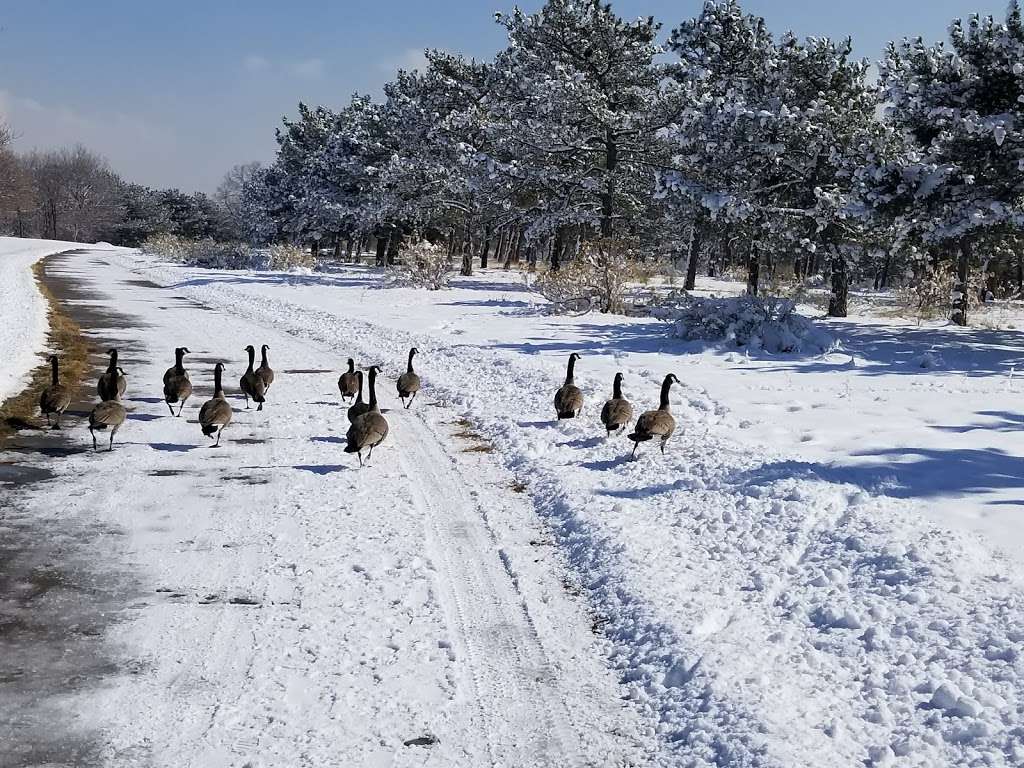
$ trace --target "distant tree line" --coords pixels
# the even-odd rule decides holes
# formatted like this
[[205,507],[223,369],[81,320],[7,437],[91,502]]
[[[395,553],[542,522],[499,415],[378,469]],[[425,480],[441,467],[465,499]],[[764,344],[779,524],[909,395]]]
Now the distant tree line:
[[18,236],[86,242],[106,241],[117,245],[136,246],[157,234],[171,234],[194,239],[234,240],[246,236],[240,220],[239,200],[242,187],[255,166],[240,166],[232,171],[212,197],[202,193],[186,193],[176,189],[154,189],[122,180],[101,156],[81,146],[19,155],[12,150],[13,132],[9,127],[0,127],[0,232]]
[[341,108],[299,106],[299,115],[277,131],[277,160],[243,180],[237,218],[255,241],[298,243],[342,257],[372,247],[381,266],[396,262],[413,240],[426,239],[469,274],[475,265],[545,262],[554,271],[577,256],[586,242],[618,238],[641,244],[636,254],[686,265],[686,287],[692,287],[698,271],[742,270],[752,295],[771,277],[824,280],[831,290],[830,315],[845,316],[850,285],[914,284],[952,274],[953,320],[966,324],[968,302],[981,293],[1018,294],[1024,286],[1024,29],[1016,0],[1003,21],[978,16],[952,24],[949,43],[927,44],[919,38],[890,44],[873,79],[867,61],[853,58],[851,41],[772,34],[763,18],[745,13],[737,1],[707,2],[698,17],[684,21],[665,37],[653,18],[626,21],[600,0],[550,0],[534,15],[517,10],[496,17],[508,32],[508,46],[485,62],[442,51],[428,50],[422,71],[400,71],[379,102],[358,94]]

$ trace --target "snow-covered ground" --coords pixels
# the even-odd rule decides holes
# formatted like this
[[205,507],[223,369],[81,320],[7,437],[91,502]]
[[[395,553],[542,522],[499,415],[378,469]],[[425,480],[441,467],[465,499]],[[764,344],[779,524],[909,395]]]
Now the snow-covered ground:
[[38,353],[43,350],[47,329],[47,309],[45,301],[38,289],[31,268],[40,259],[48,255],[79,247],[76,243],[6,237],[0,237],[0,345],[4,363],[0,368],[0,401],[19,391],[25,382],[26,376],[38,363]]
[[[72,270],[144,323],[127,337],[164,358],[180,343],[196,351],[192,377],[204,384],[214,358],[226,358],[237,378],[242,345],[266,341],[281,372],[264,414],[240,414],[222,453],[203,449],[196,425],[164,419],[160,402],[135,401],[124,448],[110,456],[75,456],[55,468],[70,475],[91,471],[127,478],[114,505],[100,489],[65,500],[80,514],[99,515],[129,532],[125,551],[163,592],[133,610],[118,639],[148,667],[86,701],[101,704],[114,765],[141,752],[184,765],[299,764],[420,764],[428,757],[401,744],[428,732],[440,739],[430,754],[437,764],[620,764],[752,766],[1008,765],[1024,763],[1024,579],[1021,387],[1013,375],[1024,354],[1019,332],[913,326],[875,318],[830,323],[844,350],[820,358],[750,357],[671,340],[658,321],[597,316],[545,317],[516,280],[494,270],[437,293],[382,287],[372,272],[355,268],[328,275],[211,272],[165,265],[131,254],[76,259]],[[412,412],[391,411],[393,436],[361,473],[340,450],[344,414],[334,406],[334,382],[348,355],[397,375],[412,344],[427,390]],[[633,464],[625,438],[605,439],[596,418],[618,370],[637,408],[655,406],[660,379],[672,371],[684,382],[672,397],[680,428],[664,457],[648,446]],[[572,351],[589,407],[577,422],[553,424],[551,400]],[[127,359],[131,387],[156,396],[166,359],[135,366]],[[494,453],[462,453],[461,418],[494,445]],[[51,485],[32,498],[42,514],[59,492]]]

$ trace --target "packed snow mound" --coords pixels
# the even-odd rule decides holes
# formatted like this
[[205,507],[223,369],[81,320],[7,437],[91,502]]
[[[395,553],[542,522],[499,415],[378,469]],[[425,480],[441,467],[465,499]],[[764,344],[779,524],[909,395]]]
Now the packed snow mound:
[[689,341],[722,342],[734,346],[772,353],[820,354],[834,350],[837,346],[836,340],[808,318],[797,313],[793,302],[785,299],[749,297],[707,298],[684,296],[651,310],[655,317],[672,323],[673,335]]

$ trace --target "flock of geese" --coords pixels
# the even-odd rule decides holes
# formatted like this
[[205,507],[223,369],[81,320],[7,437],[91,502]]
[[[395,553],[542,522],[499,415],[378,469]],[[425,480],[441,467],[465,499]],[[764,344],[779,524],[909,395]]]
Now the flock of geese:
[[[346,370],[337,381],[342,403],[349,404],[345,452],[358,454],[360,466],[364,466],[363,451],[371,460],[373,450],[387,438],[389,426],[379,407],[376,390],[376,379],[382,368],[374,364],[367,369],[369,400],[364,402],[364,374],[349,357]],[[127,418],[127,411],[121,401],[127,388],[127,376],[118,363],[118,349],[110,349],[108,367],[98,380],[97,391],[100,401],[89,414],[88,420],[94,451],[98,451],[96,432],[109,430],[109,451],[113,450],[114,437]],[[642,414],[628,437],[634,444],[631,459],[635,457],[640,443],[660,440],[662,454],[675,429],[675,420],[670,409],[669,396],[672,385],[680,380],[670,373],[663,381],[659,408]],[[198,422],[204,435],[215,440],[213,447],[219,447],[221,433],[232,421],[233,409],[226,399],[222,382],[224,364],[219,362],[214,365],[214,395],[200,407]],[[261,346],[261,364],[255,368],[255,347],[247,345],[248,367],[239,380],[239,388],[245,397],[246,409],[250,409],[250,399],[262,411],[275,376],[267,357],[269,345]],[[175,363],[163,375],[163,397],[172,417],[180,417],[193,389],[189,373],[184,366],[184,357],[191,352],[185,347],[175,348]],[[40,409],[52,429],[60,429],[62,416],[71,404],[72,391],[60,382],[58,356],[51,356],[51,384],[40,395]],[[569,357],[565,381],[555,394],[554,403],[558,421],[580,417],[585,401],[584,394],[574,381],[575,364],[582,356],[575,352]],[[617,373],[614,379],[612,397],[602,407],[601,420],[608,436],[624,432],[634,415],[633,405],[622,395],[623,373]],[[414,347],[409,352],[406,372],[396,380],[397,393],[405,409],[410,408],[421,388],[421,379],[414,369],[414,358],[419,351]]]

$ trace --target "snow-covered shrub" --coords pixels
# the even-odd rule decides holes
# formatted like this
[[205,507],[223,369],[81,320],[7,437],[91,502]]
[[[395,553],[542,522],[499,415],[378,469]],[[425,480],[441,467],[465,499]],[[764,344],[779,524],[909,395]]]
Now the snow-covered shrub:
[[551,302],[550,310],[556,312],[575,312],[584,313],[596,310],[606,313],[622,313],[625,309],[626,286],[636,277],[636,245],[630,241],[612,238],[604,238],[581,244],[580,252],[576,260],[556,271],[549,271],[534,281],[531,287]]
[[313,268],[314,260],[305,250],[289,245],[276,245],[261,250],[238,242],[223,242],[210,239],[192,240],[174,235],[161,234],[150,238],[140,247],[145,252],[186,265],[205,268],[235,270],[288,270],[298,268]]
[[727,298],[703,298],[686,295],[679,295],[651,310],[653,316],[671,323],[672,335],[683,339],[726,343],[730,345],[775,353],[819,354],[835,349],[835,339],[809,319],[797,313],[793,302],[785,299],[743,296]]
[[453,273],[452,267],[445,248],[432,244],[424,239],[409,246],[402,254],[403,261],[388,274],[386,284],[396,286],[407,286],[432,290],[440,290],[448,287]]
[[[955,273],[949,267],[940,265],[938,268],[930,267],[918,278],[896,291],[897,305],[910,315],[919,321],[933,319],[946,316],[958,295],[956,291],[957,281]],[[969,310],[973,313],[980,304],[979,297],[984,275],[976,273],[970,276],[968,290]]]
[[187,239],[176,235],[168,234],[159,234],[148,237],[139,248],[145,253],[152,254],[171,261],[182,262],[186,260],[191,242]]
[[313,269],[315,265],[315,260],[307,250],[293,245],[274,245],[261,251],[266,263],[263,269],[279,271],[287,271],[297,269]]

